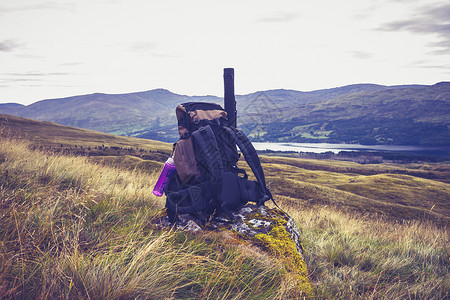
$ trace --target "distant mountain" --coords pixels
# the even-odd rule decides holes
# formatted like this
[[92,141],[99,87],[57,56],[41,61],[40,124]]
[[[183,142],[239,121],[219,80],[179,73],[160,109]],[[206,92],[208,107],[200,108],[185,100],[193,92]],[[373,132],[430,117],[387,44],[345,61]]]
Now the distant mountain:
[[19,110],[24,107],[24,105],[15,103],[6,103],[4,104],[0,103],[0,111],[7,114],[16,114],[17,111],[21,111]]
[[[126,94],[105,94],[99,93],[58,99],[42,100],[27,106],[18,107],[20,106],[13,107],[9,104],[4,107],[0,106],[0,112],[38,120],[55,122],[59,124],[121,135],[132,135],[136,131],[174,124],[172,116],[177,105],[196,97],[192,97],[174,94],[167,90],[161,89],[156,89],[150,91]],[[197,97],[205,101],[211,101],[216,100],[216,97]]]
[[[280,89],[264,91],[236,96],[238,111],[238,125],[255,141],[290,142],[334,142],[376,144],[450,145],[450,82],[442,82],[431,86],[419,85],[386,86],[371,84],[359,84],[307,92]],[[175,94],[163,88],[144,92],[112,95],[99,93],[65,98],[39,101],[27,106],[15,104],[0,104],[0,112],[39,120],[50,121],[65,125],[121,135],[135,136],[173,142],[177,139],[177,128],[175,109],[177,105],[184,102],[197,101],[223,103],[223,98],[214,96],[189,96]]]
[[[257,141],[316,142],[337,142],[371,144],[437,145],[450,145],[450,83],[444,82],[431,86],[416,85],[410,86],[397,86],[391,87],[368,85],[357,85],[333,89],[310,92],[312,96],[302,101],[293,101],[289,103],[274,101],[269,93],[262,93],[253,100],[254,104],[260,102],[266,107],[274,107],[273,111],[258,114],[244,113],[244,120],[263,120],[258,122],[245,121],[242,127]],[[320,100],[313,100],[316,95]]]

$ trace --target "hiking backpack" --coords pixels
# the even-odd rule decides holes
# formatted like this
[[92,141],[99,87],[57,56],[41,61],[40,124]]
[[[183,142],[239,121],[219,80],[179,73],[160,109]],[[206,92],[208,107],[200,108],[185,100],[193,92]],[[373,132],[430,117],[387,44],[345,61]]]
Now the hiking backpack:
[[[252,201],[259,205],[263,205],[268,200],[273,198],[266,184],[264,175],[259,158],[253,146],[243,132],[238,129],[228,125],[227,113],[220,105],[212,103],[194,102],[180,104],[176,109],[176,114],[178,121],[178,128],[180,139],[174,144],[173,157],[176,169],[175,175],[170,179],[166,191],[166,207],[170,222],[175,223],[178,214],[193,214],[204,223],[210,216],[219,211],[224,211],[230,218],[234,218],[230,211],[245,205],[248,201]],[[237,163],[240,157],[236,146],[238,146],[257,181],[249,180],[245,170],[238,168]]]

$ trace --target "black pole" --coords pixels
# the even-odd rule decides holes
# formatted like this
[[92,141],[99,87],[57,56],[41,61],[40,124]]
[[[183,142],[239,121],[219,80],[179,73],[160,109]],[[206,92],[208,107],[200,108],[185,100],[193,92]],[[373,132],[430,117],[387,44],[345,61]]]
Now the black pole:
[[237,115],[235,95],[234,86],[234,68],[224,68],[224,106],[228,116],[229,126],[237,127]]

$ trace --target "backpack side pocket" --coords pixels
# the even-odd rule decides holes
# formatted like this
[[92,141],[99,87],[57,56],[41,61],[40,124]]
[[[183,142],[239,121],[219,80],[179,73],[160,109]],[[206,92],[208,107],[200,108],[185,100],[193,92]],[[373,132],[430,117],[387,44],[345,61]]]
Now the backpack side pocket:
[[199,175],[194,149],[191,137],[189,137],[184,139],[180,139],[176,144],[173,153],[173,157],[177,173],[184,184],[189,184],[195,181]]
[[238,176],[238,180],[240,193],[241,202],[243,205],[250,201],[254,202],[258,202],[258,201],[263,195],[261,191],[260,192],[260,187],[258,183]]

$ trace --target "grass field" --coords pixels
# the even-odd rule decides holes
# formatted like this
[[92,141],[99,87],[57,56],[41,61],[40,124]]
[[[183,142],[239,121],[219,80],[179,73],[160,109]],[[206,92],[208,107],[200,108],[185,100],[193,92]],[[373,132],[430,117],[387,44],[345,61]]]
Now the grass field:
[[450,175],[450,165],[443,163],[438,164],[410,165],[379,164],[373,165],[362,165],[352,162],[325,160],[313,160],[271,157],[262,157],[263,166],[266,173],[269,187],[278,195],[288,197],[293,203],[307,203],[311,205],[326,205],[338,207],[342,210],[350,213],[369,214],[393,220],[433,220],[437,224],[447,224],[450,220],[450,186],[448,182]]
[[[155,230],[150,222],[164,205],[164,199],[156,198],[151,192],[162,162],[127,154],[87,156],[53,151],[59,144],[88,147],[100,143],[124,148],[133,147],[161,153],[170,152],[171,144],[112,136],[72,129],[45,122],[45,131],[39,129],[42,124],[29,121],[19,126],[3,126],[0,147],[0,298],[71,299],[85,298],[105,299],[148,298],[159,299],[296,299],[305,297],[295,280],[278,261],[252,245],[236,241],[230,234],[217,232],[194,235],[181,232]],[[266,156],[261,159],[271,189],[277,201],[295,220],[301,232],[310,281],[315,293],[308,297],[322,299],[447,299],[450,291],[448,225],[450,195],[449,184],[449,164],[383,165],[363,165],[347,162],[270,157]],[[66,138],[67,130],[73,130]]]

